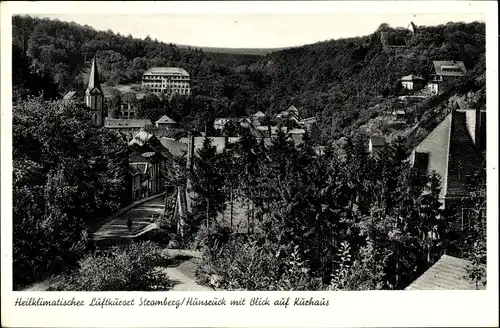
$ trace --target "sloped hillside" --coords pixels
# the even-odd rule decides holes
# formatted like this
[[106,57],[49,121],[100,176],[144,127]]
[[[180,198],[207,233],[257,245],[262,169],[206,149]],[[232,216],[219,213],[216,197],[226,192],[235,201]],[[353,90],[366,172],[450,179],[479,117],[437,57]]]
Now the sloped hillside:
[[[319,122],[312,137],[319,144],[348,135],[390,109],[401,89],[398,79],[405,75],[414,74],[428,78],[432,72],[432,60],[463,60],[469,72],[473,72],[478,64],[484,65],[485,43],[485,23],[451,23],[430,27],[419,27],[416,31],[398,28],[394,29],[383,23],[373,34],[361,37],[327,41],[273,52],[263,56],[211,53],[207,53],[200,49],[182,48],[147,38],[143,40],[109,32],[98,32],[87,26],[26,16],[14,16],[13,21],[13,50],[21,59],[22,49],[26,50],[27,59],[18,61],[21,66],[32,61],[45,76],[52,77],[61,95],[68,89],[85,87],[80,73],[91,58],[97,51],[103,78],[108,85],[137,83],[145,70],[153,66],[181,66],[190,73],[192,81],[192,96],[187,100],[180,100],[170,107],[170,116],[182,124],[202,130],[205,125],[210,126],[215,117],[239,116],[254,113],[259,110],[272,115],[293,104],[298,108],[302,117],[316,116]],[[431,99],[417,109],[412,110],[412,120],[419,121],[440,99]],[[471,84],[464,83],[461,92],[466,94]],[[21,75],[24,70],[15,64],[14,70]],[[484,80],[476,83],[484,85]]]

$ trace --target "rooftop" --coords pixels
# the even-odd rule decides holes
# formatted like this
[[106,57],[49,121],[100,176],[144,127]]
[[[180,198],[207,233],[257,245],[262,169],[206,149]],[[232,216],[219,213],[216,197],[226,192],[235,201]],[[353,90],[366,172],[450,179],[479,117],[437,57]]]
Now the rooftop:
[[464,64],[463,61],[455,61],[451,60],[449,61],[434,61],[433,64],[435,69],[435,73],[438,75],[445,76],[464,76],[466,72],[466,69]]
[[161,143],[172,155],[177,156],[184,156],[187,152],[187,144],[176,140],[171,138],[162,137],[160,140]]
[[410,81],[419,80],[424,81],[425,79],[419,76],[413,74],[409,74],[411,75],[404,76],[400,79],[403,81]]
[[381,146],[385,145],[385,137],[370,137],[370,140],[373,146]]
[[265,114],[261,111],[259,111],[257,112],[251,116],[255,117],[265,117]]
[[173,75],[184,76],[189,77],[189,73],[184,69],[179,67],[155,67],[148,69],[144,74],[165,75]]
[[164,115],[154,123],[161,124],[176,124],[177,122],[170,118],[166,115]]
[[486,282],[485,280],[477,286],[468,276],[468,269],[472,267],[472,262],[444,254],[436,263],[405,289],[408,290],[468,290],[485,289]]
[[148,119],[118,119],[106,118],[105,121],[105,127],[110,128],[141,128],[146,126],[147,125],[152,125],[151,121]]
[[69,100],[74,99],[77,95],[78,97],[77,91],[70,91],[68,92],[64,95],[63,100]]

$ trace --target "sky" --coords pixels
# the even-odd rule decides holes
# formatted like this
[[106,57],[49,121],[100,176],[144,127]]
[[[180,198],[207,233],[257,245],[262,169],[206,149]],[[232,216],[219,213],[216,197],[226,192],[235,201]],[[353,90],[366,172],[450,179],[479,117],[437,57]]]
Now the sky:
[[143,38],[149,35],[153,39],[169,43],[197,46],[235,48],[275,48],[296,46],[325,40],[366,35],[373,33],[381,23],[387,23],[392,27],[408,27],[411,20],[418,26],[446,24],[451,21],[461,21],[465,22],[484,21],[483,15],[479,13],[451,13],[428,14],[422,13],[412,14],[402,13],[384,14],[376,13],[372,14],[308,13],[279,14],[275,13],[255,14],[240,14],[236,13],[224,14],[188,14],[184,13],[174,14],[104,14],[71,14],[30,14],[33,16],[44,17],[91,26],[97,30],[106,30],[110,29],[114,32],[139,38]]

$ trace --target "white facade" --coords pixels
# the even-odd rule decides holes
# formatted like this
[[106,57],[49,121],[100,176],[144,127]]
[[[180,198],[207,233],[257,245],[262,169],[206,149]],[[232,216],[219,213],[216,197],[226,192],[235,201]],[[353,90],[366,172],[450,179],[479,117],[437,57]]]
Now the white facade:
[[142,86],[150,91],[154,93],[165,93],[169,95],[175,92],[181,95],[191,95],[190,82],[190,77],[186,70],[176,67],[156,67],[150,69],[143,74],[142,81]]

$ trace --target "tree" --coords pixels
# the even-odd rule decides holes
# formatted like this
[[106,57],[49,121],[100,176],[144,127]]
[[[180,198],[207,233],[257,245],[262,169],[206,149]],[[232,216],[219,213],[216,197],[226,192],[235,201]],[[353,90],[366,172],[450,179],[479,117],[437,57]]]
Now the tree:
[[225,208],[225,196],[223,190],[224,182],[224,178],[218,165],[219,161],[216,150],[216,147],[211,145],[211,139],[205,138],[203,143],[203,147],[197,151],[198,155],[194,160],[193,190],[196,194],[195,207],[195,212],[197,217],[196,221],[200,223],[204,216],[207,227],[212,219]]
[[143,98],[138,101],[138,105],[137,116],[138,118],[149,119],[153,123],[159,119],[164,113],[160,99],[156,95],[152,93],[148,93]]
[[15,236],[13,255],[16,289],[52,273],[58,273],[73,266],[86,249],[85,243],[81,235],[84,226],[119,209],[123,204],[126,187],[127,149],[118,135],[106,129],[95,127],[92,123],[89,111],[82,105],[64,101],[45,101],[40,97],[21,101],[13,109],[13,191],[14,195],[13,228]]
[[122,101],[121,94],[119,93],[115,93],[112,97],[109,104],[108,111],[110,111],[113,118],[120,118],[121,114],[121,109]]

